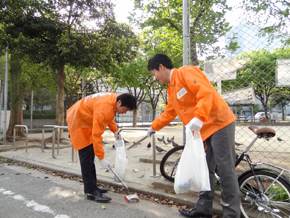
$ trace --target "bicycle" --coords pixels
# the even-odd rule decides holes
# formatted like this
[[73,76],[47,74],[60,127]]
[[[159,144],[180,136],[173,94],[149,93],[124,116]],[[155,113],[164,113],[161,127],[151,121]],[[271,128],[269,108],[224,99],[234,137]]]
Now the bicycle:
[[[235,165],[237,167],[244,160],[247,164],[251,168],[238,176],[239,187],[241,192],[241,215],[246,218],[269,217],[290,218],[290,181],[283,173],[290,173],[290,170],[285,169],[262,161],[253,163],[250,158],[248,152],[257,140],[263,138],[268,140],[276,135],[276,133],[274,129],[267,127],[260,128],[256,126],[249,126],[249,128],[256,136],[243,152],[237,157]],[[160,171],[163,176],[170,181],[174,182],[174,178],[176,171],[184,146],[178,146],[168,151],[160,163]],[[218,168],[215,173],[217,184],[219,186],[220,181],[218,173]],[[257,168],[257,166],[264,164],[268,168]]]

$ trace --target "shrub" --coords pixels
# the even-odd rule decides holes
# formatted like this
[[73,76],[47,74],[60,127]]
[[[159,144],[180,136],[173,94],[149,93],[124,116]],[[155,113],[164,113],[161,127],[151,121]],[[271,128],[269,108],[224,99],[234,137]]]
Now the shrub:
[[[33,111],[33,119],[56,119],[56,110],[44,110],[42,111]],[[31,111],[29,110],[23,110],[23,119],[30,119],[31,117]]]

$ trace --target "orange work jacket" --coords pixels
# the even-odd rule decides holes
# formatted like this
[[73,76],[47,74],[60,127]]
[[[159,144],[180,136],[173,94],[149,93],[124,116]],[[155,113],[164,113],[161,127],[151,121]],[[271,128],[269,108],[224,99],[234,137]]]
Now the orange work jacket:
[[117,125],[114,121],[116,106],[116,102],[118,95],[114,93],[97,93],[86,97],[80,100],[67,110],[67,116],[66,120],[68,125],[68,129],[72,143],[76,151],[88,146],[93,143],[94,152],[96,156],[100,159],[104,159],[104,152],[102,140],[103,140],[102,134],[103,134],[107,126],[113,132],[119,131]]
[[198,67],[192,66],[184,66],[178,69],[173,69],[170,82],[167,89],[168,99],[168,103],[165,108],[165,110],[154,122],[153,120],[152,128],[157,131],[168,125],[177,115],[185,126],[195,117],[203,121],[203,125],[200,131],[203,142],[205,140],[217,131],[228,125],[236,120],[236,118],[227,104],[213,86],[202,71]]

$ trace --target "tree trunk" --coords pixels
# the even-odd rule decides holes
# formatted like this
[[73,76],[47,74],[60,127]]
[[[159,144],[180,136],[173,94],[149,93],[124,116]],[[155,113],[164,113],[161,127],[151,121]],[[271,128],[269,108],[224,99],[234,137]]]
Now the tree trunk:
[[[58,94],[56,110],[56,125],[61,126],[65,125],[64,124],[64,90],[65,74],[64,69],[65,65],[62,65],[59,69],[57,76],[57,86]],[[60,129],[60,136],[61,138],[62,129]]]
[[137,109],[134,109],[133,112],[133,127],[136,127],[137,125]]
[[[9,127],[7,131],[7,138],[12,138],[13,136],[13,130],[15,125],[23,125],[23,115],[22,111],[23,95],[21,83],[20,78],[21,80],[21,74],[22,70],[21,65],[22,55],[16,53],[12,53],[14,54],[11,54],[10,75],[11,82],[10,86],[11,104],[10,118]],[[24,133],[23,128],[17,127],[19,128],[15,128],[15,130],[16,136],[25,137]]]
[[197,55],[197,48],[196,48],[197,46],[195,41],[191,41],[190,46],[190,54],[193,67],[194,66],[198,66],[199,64],[198,58]]
[[70,108],[73,104],[73,94],[69,94],[67,97],[67,102],[66,100],[67,104],[67,107]]
[[157,107],[153,108],[153,117],[152,121],[156,120],[155,119],[156,113],[156,108]]

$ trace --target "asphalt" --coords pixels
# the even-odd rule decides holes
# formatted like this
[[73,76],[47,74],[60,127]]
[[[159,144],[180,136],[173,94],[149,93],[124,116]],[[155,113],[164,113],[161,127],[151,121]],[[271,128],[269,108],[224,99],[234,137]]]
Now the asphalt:
[[[197,193],[193,193],[175,194],[173,186],[174,184],[160,175],[159,164],[166,152],[153,151],[153,146],[146,148],[149,142],[153,145],[153,139],[147,138],[138,145],[126,151],[128,162],[124,181],[132,193],[142,193],[170,200],[182,205],[193,207],[198,199]],[[81,176],[79,159],[72,146],[67,132],[63,132],[60,138],[59,149],[56,141],[52,150],[53,144],[49,138],[52,137],[52,132],[44,132],[45,143],[47,148],[42,151],[41,146],[43,133],[41,132],[30,132],[28,135],[28,141],[27,148],[25,138],[15,141],[16,150],[13,150],[13,142],[7,142],[6,145],[0,145],[0,158],[13,160],[35,165],[47,169],[74,175]],[[167,151],[174,147],[170,143],[166,145],[156,139],[164,136],[165,140],[174,136],[174,141],[182,146],[183,142],[183,127],[174,125],[166,127],[159,131],[155,135],[155,144]],[[146,135],[147,128],[143,127],[123,127],[121,131],[122,137],[127,141],[126,148]],[[116,149],[112,147],[115,141],[114,134],[107,129],[103,135],[105,155],[105,159],[114,165]],[[104,170],[98,162],[98,157],[95,161],[96,165],[98,183],[119,187],[124,186],[119,182],[115,182],[113,172]],[[222,215],[222,208],[220,204],[220,193],[216,190],[216,196],[213,207],[213,214],[218,215]]]

